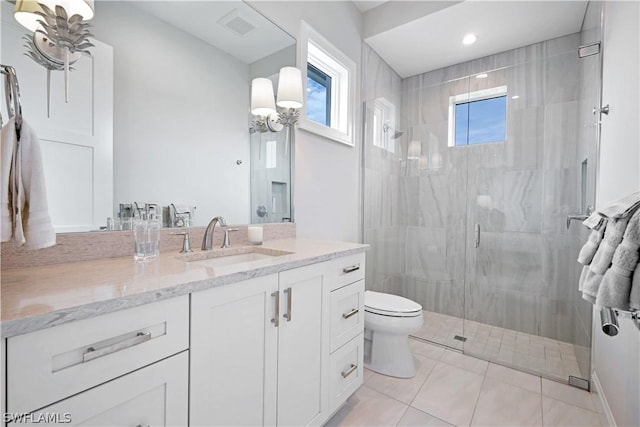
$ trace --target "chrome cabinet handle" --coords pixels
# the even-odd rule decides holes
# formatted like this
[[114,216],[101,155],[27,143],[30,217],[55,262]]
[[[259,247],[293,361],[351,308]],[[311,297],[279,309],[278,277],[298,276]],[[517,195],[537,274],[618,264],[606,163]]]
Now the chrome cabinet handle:
[[286,312],[283,316],[289,323],[292,319],[292,288],[290,287],[284,290],[285,294],[287,294],[287,314]]
[[474,225],[475,231],[475,248],[478,248],[480,245],[480,224],[476,224]]
[[353,364],[351,364],[350,368],[346,371],[341,372],[342,377],[345,378],[346,378],[354,372],[358,367],[357,365]]
[[116,352],[127,348],[135,346],[148,341],[151,339],[151,332],[138,332],[135,336],[102,348],[97,349],[93,347],[88,347],[85,353],[83,353],[83,362],[87,362]]
[[346,274],[356,271],[360,269],[360,265],[358,264],[356,264],[351,266],[345,267],[343,269],[343,273]]
[[279,292],[277,291],[271,294],[272,297],[275,297],[275,311],[274,318],[271,319],[271,323],[273,323],[275,327],[279,327],[279,313],[280,309],[279,296]]
[[343,313],[342,316],[344,319],[348,319],[353,316],[359,312],[359,309],[353,309],[348,313]]

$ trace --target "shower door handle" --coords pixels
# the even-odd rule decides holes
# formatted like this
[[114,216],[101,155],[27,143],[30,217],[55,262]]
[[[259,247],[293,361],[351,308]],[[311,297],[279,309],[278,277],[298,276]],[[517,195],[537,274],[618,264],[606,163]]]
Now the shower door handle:
[[478,248],[480,245],[480,224],[476,223],[474,226],[475,242],[475,248]]

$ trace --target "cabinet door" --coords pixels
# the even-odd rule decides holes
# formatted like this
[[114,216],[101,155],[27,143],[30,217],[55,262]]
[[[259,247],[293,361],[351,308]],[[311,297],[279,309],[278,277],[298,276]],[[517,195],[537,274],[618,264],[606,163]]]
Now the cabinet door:
[[278,395],[277,422],[279,426],[300,426],[320,424],[323,420],[326,410],[326,381],[323,377],[323,367],[327,344],[323,332],[323,294],[323,287],[327,281],[326,262],[280,273],[280,322],[278,340]]
[[179,354],[136,371],[64,400],[56,404],[46,407],[15,423],[8,423],[8,426],[27,424],[63,424],[87,426],[187,426],[188,414],[188,351]]
[[190,425],[257,426],[275,424],[277,365],[277,329],[273,323],[278,285],[277,274],[191,294],[191,342]]

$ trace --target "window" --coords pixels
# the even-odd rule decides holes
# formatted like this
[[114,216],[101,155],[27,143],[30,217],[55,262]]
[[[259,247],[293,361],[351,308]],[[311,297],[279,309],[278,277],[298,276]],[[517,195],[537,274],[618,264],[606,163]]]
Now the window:
[[381,148],[391,153],[395,153],[395,139],[393,135],[395,132],[395,106],[389,101],[384,98],[375,98],[373,106],[372,141],[374,146]]
[[354,132],[355,100],[357,95],[356,74],[356,64],[303,21],[299,47],[299,67],[307,76],[302,80],[306,82],[305,101],[299,122],[300,128],[352,146],[354,145]]
[[331,127],[331,77],[310,63],[307,63],[307,117],[312,120],[327,126]]
[[449,146],[459,146],[506,141],[506,128],[507,86],[492,88],[450,97],[449,120]]

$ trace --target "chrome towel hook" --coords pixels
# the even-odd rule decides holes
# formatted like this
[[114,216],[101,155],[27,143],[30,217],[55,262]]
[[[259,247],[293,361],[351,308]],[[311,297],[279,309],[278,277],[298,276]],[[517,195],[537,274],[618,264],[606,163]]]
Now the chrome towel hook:
[[18,141],[20,138],[20,134],[22,123],[22,110],[21,106],[19,86],[16,72],[14,67],[0,64],[0,73],[5,75],[5,99],[7,107],[7,111],[10,117],[15,117],[15,124]]

